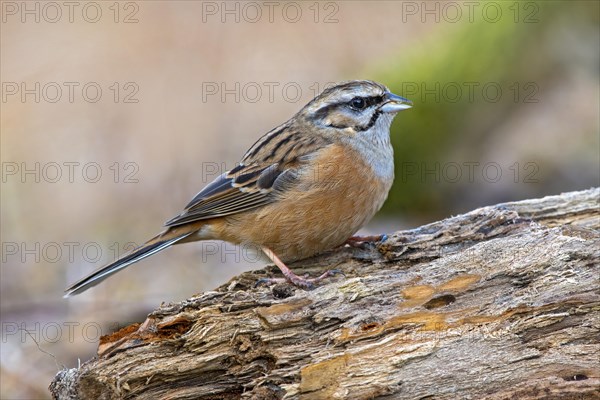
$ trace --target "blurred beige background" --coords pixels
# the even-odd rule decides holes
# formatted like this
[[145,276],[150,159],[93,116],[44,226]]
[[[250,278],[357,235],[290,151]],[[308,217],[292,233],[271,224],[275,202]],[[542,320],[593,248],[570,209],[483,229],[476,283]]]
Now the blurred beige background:
[[[235,2],[165,1],[48,3],[3,1],[0,37],[2,190],[1,197],[2,266],[1,271],[1,399],[48,398],[46,387],[61,365],[72,367],[94,355],[99,335],[140,320],[162,301],[179,301],[222,284],[243,270],[263,267],[264,260],[223,243],[200,243],[174,247],[133,266],[85,294],[66,300],[61,298],[64,287],[154,234],[221,170],[233,167],[246,149],[261,135],[290,117],[328,83],[348,79],[376,79],[415,101],[414,109],[398,115],[392,137],[397,150],[398,178],[386,209],[364,232],[392,232],[492,203],[586,188],[599,185],[599,61],[598,2],[495,2],[492,8],[482,2],[426,2],[375,1],[331,2]],[[470,99],[465,88],[476,87]],[[492,91],[502,89],[501,99]]]

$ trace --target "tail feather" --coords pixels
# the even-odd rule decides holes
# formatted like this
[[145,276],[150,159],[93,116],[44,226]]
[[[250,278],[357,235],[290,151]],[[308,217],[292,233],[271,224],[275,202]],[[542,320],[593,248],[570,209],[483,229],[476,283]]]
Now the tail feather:
[[156,253],[189,236],[193,233],[193,231],[180,234],[174,237],[163,237],[167,235],[161,234],[155,237],[136,249],[110,264],[103,267],[95,271],[86,277],[75,283],[65,290],[65,298],[81,293],[90,288],[96,285],[113,274],[136,262]]

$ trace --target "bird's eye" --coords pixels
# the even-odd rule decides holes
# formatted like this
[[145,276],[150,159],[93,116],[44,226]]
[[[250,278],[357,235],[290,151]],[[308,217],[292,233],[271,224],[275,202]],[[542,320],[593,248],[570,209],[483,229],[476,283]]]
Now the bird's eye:
[[366,104],[365,99],[361,97],[355,97],[350,101],[350,105],[353,109],[357,110],[361,110],[365,108]]

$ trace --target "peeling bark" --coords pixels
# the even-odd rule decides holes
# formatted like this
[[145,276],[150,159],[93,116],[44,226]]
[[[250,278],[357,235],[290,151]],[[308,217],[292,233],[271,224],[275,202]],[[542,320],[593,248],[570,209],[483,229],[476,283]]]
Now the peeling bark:
[[296,273],[316,275],[324,269],[337,268],[346,275],[334,277],[309,292],[282,284],[271,288],[253,288],[257,279],[277,274],[274,266],[240,275],[214,291],[203,293],[180,303],[161,306],[142,322],[100,339],[98,357],[77,368],[59,372],[49,387],[54,398],[67,399],[282,399],[456,399],[591,399],[600,397],[600,295],[598,290],[600,250],[600,188],[487,207],[408,231],[395,232],[385,242],[360,249],[346,247],[292,265]]

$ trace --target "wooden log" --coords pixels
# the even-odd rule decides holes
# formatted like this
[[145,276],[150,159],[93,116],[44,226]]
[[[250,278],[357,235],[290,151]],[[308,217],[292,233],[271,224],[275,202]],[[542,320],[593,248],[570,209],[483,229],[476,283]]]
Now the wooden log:
[[278,274],[275,267],[245,273],[213,291],[202,293],[180,303],[160,306],[142,322],[100,339],[98,356],[75,369],[59,371],[49,388],[54,398],[67,399],[424,399],[600,399],[600,295],[599,291],[600,257],[600,189],[595,189],[487,207],[411,230],[393,233],[385,242],[359,249],[345,247],[292,265],[295,272],[315,275],[328,268],[341,269],[346,276],[337,276],[309,291],[282,285],[254,288],[257,279]]

